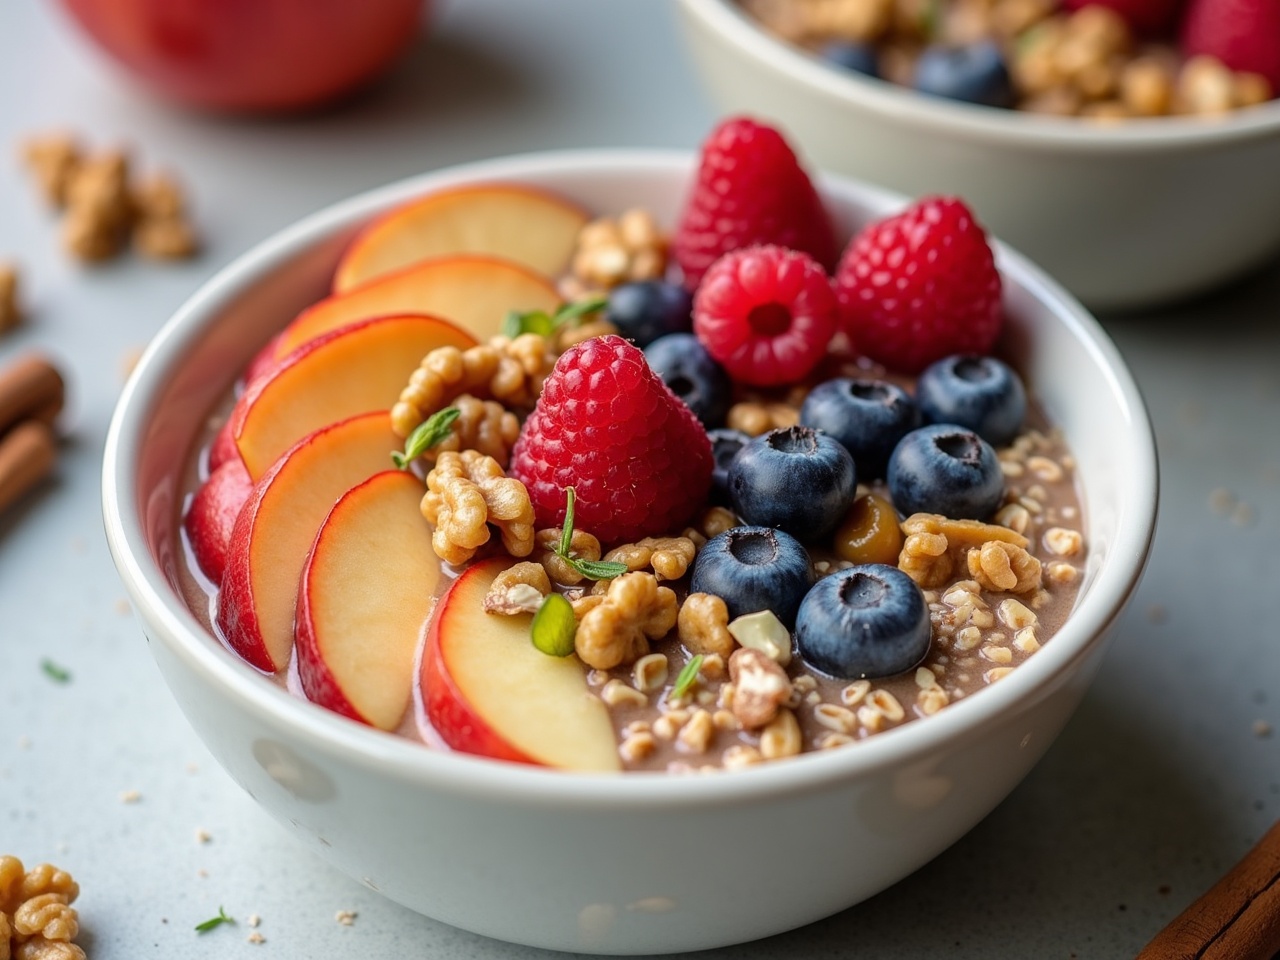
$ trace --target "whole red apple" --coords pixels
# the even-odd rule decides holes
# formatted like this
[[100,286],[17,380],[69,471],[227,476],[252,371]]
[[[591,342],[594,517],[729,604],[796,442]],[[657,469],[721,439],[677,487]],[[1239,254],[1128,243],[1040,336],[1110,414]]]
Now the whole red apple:
[[376,77],[414,40],[425,15],[426,0],[62,0],[66,8],[101,46],[163,96],[197,106],[228,111],[276,112],[319,105],[343,95]]

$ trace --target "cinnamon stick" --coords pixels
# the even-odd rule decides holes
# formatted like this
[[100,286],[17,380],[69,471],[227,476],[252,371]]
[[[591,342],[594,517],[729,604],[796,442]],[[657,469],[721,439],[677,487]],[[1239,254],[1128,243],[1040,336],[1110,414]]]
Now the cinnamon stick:
[[50,424],[61,410],[65,396],[65,385],[59,372],[48,359],[36,353],[21,358],[0,371],[0,434],[19,421],[31,418]]
[[1273,960],[1280,952],[1280,823],[1276,823],[1240,862],[1235,865],[1213,888],[1192,904],[1152,940],[1138,956],[1137,960]]
[[36,420],[25,420],[0,437],[0,513],[15,502],[49,474],[57,458],[57,440],[52,430],[46,423]]

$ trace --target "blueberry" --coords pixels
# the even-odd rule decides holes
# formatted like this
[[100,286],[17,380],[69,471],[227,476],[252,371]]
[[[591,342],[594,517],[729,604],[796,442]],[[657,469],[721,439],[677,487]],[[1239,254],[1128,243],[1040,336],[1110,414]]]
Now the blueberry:
[[901,674],[919,665],[928,653],[932,633],[928,607],[920,587],[898,568],[882,564],[865,564],[846,569],[820,580],[803,599],[797,615],[795,634],[799,654],[810,666],[839,679],[879,678]]
[[822,46],[818,52],[820,57],[827,62],[846,70],[874,77],[880,76],[875,48],[869,44],[849,41],[833,40]]
[[692,333],[671,333],[653,340],[643,351],[651,369],[660,376],[670,389],[687,404],[706,428],[714,428],[723,423],[732,401],[732,381],[724,369],[716,362]]
[[920,416],[915,402],[905,390],[893,384],[876,380],[841,378],[820,383],[806,397],[800,412],[800,423],[826,432],[842,443],[854,458],[858,476],[864,481],[882,477],[890,454],[903,435],[920,425]]
[[728,486],[728,468],[738,451],[750,441],[751,437],[744,432],[728,428],[716,428],[708,431],[708,436],[711,441],[713,462],[712,487],[713,499],[726,504],[730,501]]
[[1004,495],[1004,479],[994,449],[973,431],[954,424],[935,424],[920,428],[907,434],[895,448],[889,460],[887,480],[894,506],[903,516],[921,512],[940,514],[949,518],[985,520],[998,508]]
[[730,529],[709,541],[698,553],[693,568],[690,585],[690,592],[712,594],[724,599],[731,620],[748,613],[769,609],[789,628],[794,624],[797,609],[814,581],[809,554],[797,540],[783,531],[761,526],[743,526]]
[[605,318],[617,327],[621,335],[643,348],[665,334],[690,331],[692,327],[692,296],[682,286],[659,280],[644,280],[620,285],[610,292]]
[[917,400],[926,423],[952,423],[969,428],[995,447],[1002,447],[1011,443],[1021,429],[1026,410],[1026,396],[1022,382],[1014,371],[997,359],[985,356],[955,355],[935,362],[922,373],[916,384]]
[[913,86],[920,92],[946,98],[994,107],[1013,107],[1014,95],[1008,69],[998,47],[992,41],[981,41],[963,46],[933,46],[926,48],[917,61]]
[[839,524],[853,497],[856,487],[856,468],[850,453],[833,437],[804,425],[769,432],[754,438],[740,450],[729,467],[728,484],[734,510],[749,523],[779,528],[806,542],[820,541],[830,535]]

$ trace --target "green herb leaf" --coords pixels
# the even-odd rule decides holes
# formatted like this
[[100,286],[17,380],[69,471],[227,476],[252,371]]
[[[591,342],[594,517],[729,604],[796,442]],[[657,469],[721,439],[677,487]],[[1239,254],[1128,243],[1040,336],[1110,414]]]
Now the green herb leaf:
[[450,433],[453,425],[461,413],[456,407],[448,407],[438,411],[418,426],[406,440],[404,452],[394,451],[390,455],[396,466],[402,470],[407,470],[413,461],[446,438]]
[[220,906],[218,915],[195,926],[197,932],[202,934],[223,924],[235,924],[236,920],[225,913],[224,908]]
[[566,509],[560,541],[556,551],[558,555],[565,559],[571,559],[570,554],[571,541],[573,532],[576,495],[574,487],[570,486],[565,488],[566,502]]
[[560,327],[578,323],[586,316],[604,309],[608,303],[608,297],[601,295],[561,305],[552,316],[541,310],[525,312],[509,311],[504,320],[503,327],[503,334],[512,339],[526,333],[534,333],[544,336],[550,336]]
[[562,595],[554,592],[546,596],[533,618],[531,626],[531,638],[534,646],[540,651],[550,656],[565,657],[574,652],[574,644],[577,626],[576,618],[571,603]]
[[41,661],[41,669],[49,678],[58,683],[63,684],[69,683],[72,678],[71,673],[66,669],[60,666],[50,659],[46,658]]
[[683,696],[688,691],[695,681],[704,659],[703,655],[699,654],[690,659],[682,669],[670,693],[670,699],[677,699]]
[[627,572],[629,568],[624,563],[605,561],[595,561],[570,557],[564,557],[566,561],[583,576],[593,581],[613,579]]

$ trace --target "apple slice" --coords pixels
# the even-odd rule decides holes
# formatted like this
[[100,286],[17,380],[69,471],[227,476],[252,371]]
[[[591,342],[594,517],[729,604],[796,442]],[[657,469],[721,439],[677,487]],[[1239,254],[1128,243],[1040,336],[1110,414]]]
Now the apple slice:
[[411,697],[414,657],[430,614],[442,568],[431,546],[431,529],[418,510],[423,491],[422,481],[409,472],[393,470],[375,475],[347,492],[334,506],[318,532],[303,571],[296,616],[296,636],[299,678],[306,695],[314,702],[379,729],[391,730],[399,725]]
[[375,220],[358,235],[344,254],[336,270],[333,287],[336,292],[347,291],[424,259],[462,254],[486,254],[516,261],[546,276],[559,276],[569,265],[579,231],[589,218],[583,208],[546,191],[519,184],[488,183],[441,191],[399,207]]
[[562,300],[551,281],[518,264],[493,258],[467,255],[427,261],[347,293],[330,296],[303,311],[281,334],[275,348],[279,357],[325,333],[374,316],[409,313],[433,315],[451,321],[483,341],[500,332],[508,311],[555,310]]
[[531,644],[529,615],[507,617],[484,613],[483,600],[495,576],[512,561],[497,557],[468,568],[443,597],[430,626],[420,660],[419,683],[426,714],[436,733],[454,750],[505,760],[584,771],[618,771],[620,766],[615,733],[605,705],[587,688],[584,665],[574,656],[560,658],[543,654]]
[[197,491],[184,518],[184,525],[194,556],[201,571],[215,584],[221,583],[227,563],[231,535],[238,516],[251,494],[253,483],[246,469],[237,457],[219,465]]
[[465,349],[477,342],[468,333],[449,323],[433,317],[398,316],[376,318],[338,330],[308,343],[290,355],[270,375],[255,382],[242,397],[233,412],[233,430],[239,452],[255,483],[293,443],[319,428],[365,412],[389,409],[426,353],[445,344]]
[[403,444],[390,429],[388,411],[376,411],[336,423],[308,435],[283,455],[253,488],[231,532],[226,571],[217,600],[216,621],[222,636],[237,653],[257,668],[274,673],[286,667],[293,647],[295,611],[302,570],[319,528],[336,501],[348,490],[391,465],[389,452]]

